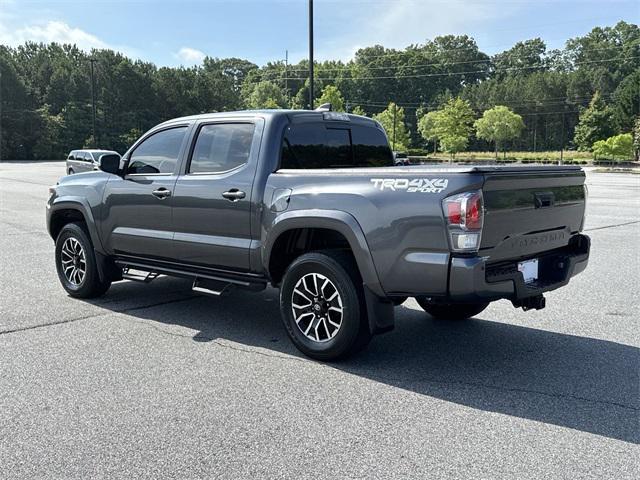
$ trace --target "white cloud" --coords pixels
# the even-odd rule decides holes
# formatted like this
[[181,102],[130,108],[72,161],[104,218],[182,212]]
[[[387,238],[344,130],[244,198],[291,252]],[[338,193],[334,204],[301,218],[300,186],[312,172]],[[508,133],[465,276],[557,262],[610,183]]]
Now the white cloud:
[[[507,17],[524,5],[512,2],[498,5],[495,1],[472,2],[468,0],[425,0],[363,1],[353,0],[340,9],[333,9],[331,19],[322,23],[322,18],[327,16],[329,3],[318,2],[316,31],[331,29],[335,25],[350,25],[357,19],[355,27],[331,32],[330,40],[317,45],[317,59],[340,58],[348,61],[360,47],[379,44],[389,48],[402,49],[412,44],[421,43],[440,35],[453,34],[468,34],[478,30],[496,20]],[[304,57],[304,52],[299,52]]]
[[101,40],[97,37],[81,29],[72,27],[65,23],[60,21],[49,21],[42,24],[27,25],[10,32],[6,25],[0,24],[0,43],[12,45],[18,45],[28,41],[48,43],[55,42],[63,44],[76,44],[80,49],[87,50],[94,48],[110,48],[108,44]]
[[196,64],[202,62],[207,55],[203,52],[193,48],[187,47],[183,47],[174,55],[179,59],[187,64]]

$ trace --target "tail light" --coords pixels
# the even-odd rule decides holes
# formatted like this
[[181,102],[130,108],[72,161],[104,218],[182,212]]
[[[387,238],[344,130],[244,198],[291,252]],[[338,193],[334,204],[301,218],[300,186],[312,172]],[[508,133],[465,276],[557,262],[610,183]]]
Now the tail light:
[[452,249],[455,251],[466,252],[478,251],[480,243],[483,223],[484,211],[482,193],[479,189],[478,191],[465,192],[448,197],[443,200],[443,210],[448,226]]

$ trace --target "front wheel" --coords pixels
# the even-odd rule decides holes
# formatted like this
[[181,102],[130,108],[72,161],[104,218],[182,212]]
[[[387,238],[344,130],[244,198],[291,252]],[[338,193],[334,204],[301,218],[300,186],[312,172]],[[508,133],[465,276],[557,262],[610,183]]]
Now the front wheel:
[[285,274],[280,293],[281,315],[288,335],[296,347],[307,356],[320,360],[334,360],[348,356],[363,348],[369,343],[371,336],[368,326],[361,279],[354,261],[350,255],[342,252],[328,251],[307,253],[297,258],[288,268]]
[[112,282],[100,280],[92,242],[80,223],[69,223],[63,227],[56,240],[55,249],[55,259],[57,272],[62,286],[70,296],[80,298],[93,298],[103,295],[109,288]]
[[480,313],[487,308],[488,303],[451,304],[433,303],[429,301],[426,297],[415,297],[416,301],[424,311],[436,319],[451,320],[462,320],[470,318]]

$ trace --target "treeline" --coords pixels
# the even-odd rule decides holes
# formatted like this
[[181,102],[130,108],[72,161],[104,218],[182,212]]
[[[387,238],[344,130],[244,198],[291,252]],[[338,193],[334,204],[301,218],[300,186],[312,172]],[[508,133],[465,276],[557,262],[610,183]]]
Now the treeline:
[[[402,109],[401,124],[395,123],[396,140],[402,148],[434,149],[442,144],[425,119],[430,112],[444,111],[462,101],[466,125],[479,121],[486,111],[502,105],[521,117],[522,126],[500,147],[528,151],[556,150],[561,148],[590,149],[594,143],[631,130],[640,111],[640,30],[637,25],[621,22],[612,27],[596,28],[586,35],[568,40],[563,50],[549,50],[540,38],[520,42],[493,57],[479,50],[475,40],[467,36],[444,36],[400,50],[376,46],[360,49],[351,62],[327,61],[315,64],[317,101],[332,100],[340,109],[378,117],[387,122]],[[0,158],[31,159],[61,158],[72,148],[98,146],[123,152],[141,132],[166,119],[198,113],[253,108],[308,108],[308,61],[290,65],[278,60],[260,67],[240,58],[206,58],[200,66],[172,68],[132,60],[112,50],[94,50],[88,54],[71,45],[29,43],[15,48],[0,46]],[[495,147],[490,135],[477,134],[483,122],[473,124],[463,149],[488,150]],[[92,62],[96,112],[95,139],[92,134]]]

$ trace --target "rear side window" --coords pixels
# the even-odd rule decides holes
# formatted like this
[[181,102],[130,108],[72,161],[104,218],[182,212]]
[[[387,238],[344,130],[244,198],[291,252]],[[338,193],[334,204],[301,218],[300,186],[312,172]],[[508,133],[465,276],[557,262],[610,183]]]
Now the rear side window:
[[377,128],[371,128],[355,125],[352,129],[352,135],[355,159],[357,166],[389,166],[393,165],[393,155],[388,143],[386,136],[383,131]]
[[158,132],[145,139],[133,152],[130,157],[127,173],[132,174],[169,174],[174,172],[177,163],[180,150],[187,128],[188,127],[177,127]]
[[189,169],[189,173],[219,173],[231,170],[243,165],[248,161],[254,133],[254,124],[214,124],[202,126],[198,134]]
[[385,135],[377,128],[358,125],[351,125],[347,127],[328,127],[323,123],[307,123],[296,125],[292,125],[286,130],[283,140],[280,168],[287,169],[346,168],[380,166],[388,166],[393,164],[393,159]]

